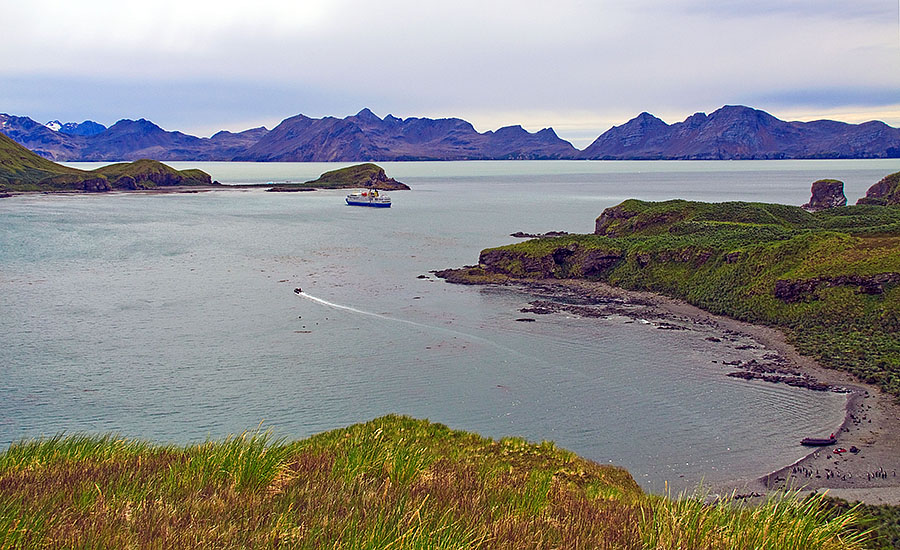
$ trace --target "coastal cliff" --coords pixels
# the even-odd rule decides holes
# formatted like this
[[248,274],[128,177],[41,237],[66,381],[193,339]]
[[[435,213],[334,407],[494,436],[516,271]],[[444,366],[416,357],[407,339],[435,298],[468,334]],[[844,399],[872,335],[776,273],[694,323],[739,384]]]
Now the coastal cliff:
[[439,273],[453,282],[498,283],[528,279],[582,279],[606,282],[626,289],[651,291],[685,301],[710,312],[783,329],[800,353],[816,358],[825,366],[847,371],[900,397],[900,208],[868,205],[833,208],[811,213],[799,207],[772,204],[733,202],[716,204],[676,200],[657,203],[629,200],[605,210],[596,220],[595,234],[536,239],[481,251],[478,265]]

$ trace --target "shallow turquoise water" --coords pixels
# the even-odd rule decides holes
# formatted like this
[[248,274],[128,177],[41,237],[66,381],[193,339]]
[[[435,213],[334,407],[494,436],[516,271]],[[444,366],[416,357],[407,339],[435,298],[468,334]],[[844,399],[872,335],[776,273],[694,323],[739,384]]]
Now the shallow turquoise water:
[[[25,196],[0,202],[0,443],[62,431],[113,432],[164,442],[190,442],[255,428],[262,421],[284,437],[297,438],[393,412],[425,418],[490,436],[519,435],[534,440],[550,439],[591,459],[623,465],[648,489],[760,475],[802,456],[799,436],[832,431],[842,420],[844,397],[728,378],[718,361],[735,352],[710,345],[702,332],[666,331],[620,318],[584,319],[562,315],[540,316],[534,324],[514,321],[532,297],[509,290],[448,285],[429,276],[429,270],[474,263],[482,248],[516,241],[507,235],[516,230],[589,232],[601,210],[631,196],[645,199],[758,200],[799,204],[808,200],[810,182],[825,176],[844,180],[851,203],[897,164],[884,161],[751,161],[743,162],[527,162],[385,163],[388,174],[411,185],[411,192],[394,192],[391,210],[345,207],[341,191],[293,194],[235,191],[180,195]],[[339,165],[195,163],[224,183],[311,179]],[[319,302],[292,293],[297,285]]]

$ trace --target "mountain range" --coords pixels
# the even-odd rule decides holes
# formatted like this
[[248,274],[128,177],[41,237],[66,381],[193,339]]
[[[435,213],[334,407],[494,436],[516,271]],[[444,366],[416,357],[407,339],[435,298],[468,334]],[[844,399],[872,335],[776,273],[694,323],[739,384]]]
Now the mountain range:
[[826,120],[807,122],[785,122],[766,112],[744,106],[725,106],[709,114],[698,113],[671,125],[646,112],[601,134],[589,147],[580,151],[549,128],[533,133],[517,125],[480,133],[467,121],[457,118],[398,118],[391,115],[381,118],[367,109],[346,118],[326,117],[318,119],[300,115],[287,118],[272,130],[261,127],[237,133],[221,131],[206,139],[175,131],[166,131],[146,119],[118,121],[108,128],[94,122],[41,124],[27,117],[0,114],[0,132],[42,156],[55,161],[112,161],[151,158],[158,160],[231,161],[369,161],[442,160],[582,159],[587,160],[678,159],[900,158],[900,130],[878,121],[855,124]]

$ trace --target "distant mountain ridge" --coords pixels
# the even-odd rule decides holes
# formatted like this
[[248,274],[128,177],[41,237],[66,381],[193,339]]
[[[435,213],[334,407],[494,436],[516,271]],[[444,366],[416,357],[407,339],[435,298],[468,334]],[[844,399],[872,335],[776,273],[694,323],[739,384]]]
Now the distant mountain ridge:
[[55,131],[70,135],[90,136],[98,134],[108,129],[104,125],[88,120],[81,123],[70,122],[66,123],[62,123],[57,120],[46,122],[45,126]]
[[545,159],[573,158],[577,151],[570,143],[561,139],[549,128],[536,133],[529,133],[520,126],[506,127],[493,132],[478,133],[470,123],[458,118],[439,119],[417,118],[400,119],[389,114],[383,120],[366,108],[357,114],[343,119],[331,117],[316,120],[300,114],[285,120],[243,153],[236,156],[233,160],[250,161],[343,161],[438,160]]
[[710,114],[696,113],[682,122],[669,125],[645,111],[625,124],[611,128],[580,153],[579,159],[640,160],[646,159],[695,160],[850,158],[900,158],[900,130],[878,121],[854,124],[825,120],[809,122],[785,122],[763,111],[742,106],[725,106]]
[[698,113],[671,125],[646,112],[607,131],[581,152],[549,128],[533,133],[517,125],[480,133],[467,121],[457,118],[398,118],[391,115],[380,118],[367,108],[345,118],[327,117],[316,119],[301,114],[286,119],[270,131],[263,127],[236,133],[221,131],[206,139],[174,131],[167,131],[147,120],[122,120],[107,128],[92,122],[62,124],[55,120],[45,126],[25,117],[0,114],[0,131],[40,155],[56,161],[112,161],[151,158],[160,160],[231,161],[347,161],[569,159],[600,160],[789,159],[812,158],[900,158],[900,130],[878,121],[854,124],[825,120],[809,122],[785,122],[761,110],[743,106],[725,106],[709,114]]

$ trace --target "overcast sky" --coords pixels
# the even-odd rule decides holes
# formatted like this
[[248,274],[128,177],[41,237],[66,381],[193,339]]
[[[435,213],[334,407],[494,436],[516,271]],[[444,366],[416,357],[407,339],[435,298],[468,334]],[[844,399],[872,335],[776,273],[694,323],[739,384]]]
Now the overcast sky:
[[122,118],[148,118],[166,129],[207,136],[219,129],[238,131],[262,125],[272,128],[289,115],[347,116],[367,106],[380,116],[462,117],[483,131],[519,123],[532,132],[552,126],[560,136],[582,148],[607,129],[646,110],[673,124],[698,111],[710,112],[728,103],[761,108],[785,120],[833,119],[854,122],[878,119],[900,127],[900,0],[592,0],[439,0],[252,0],[157,0],[137,3],[124,0],[5,0],[0,58],[0,112],[62,122],[90,119],[109,125]]

